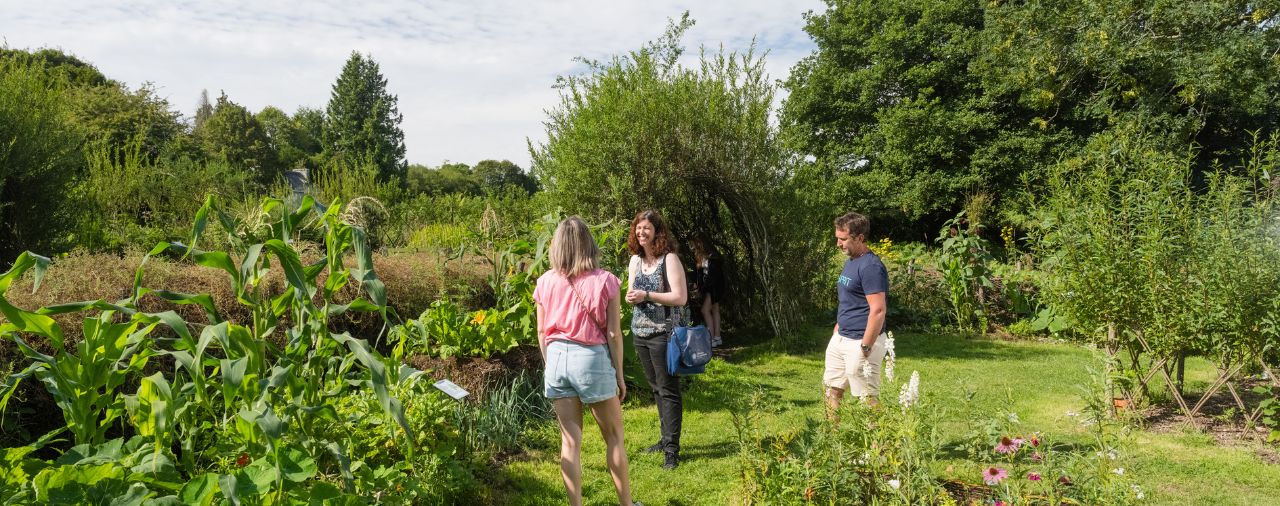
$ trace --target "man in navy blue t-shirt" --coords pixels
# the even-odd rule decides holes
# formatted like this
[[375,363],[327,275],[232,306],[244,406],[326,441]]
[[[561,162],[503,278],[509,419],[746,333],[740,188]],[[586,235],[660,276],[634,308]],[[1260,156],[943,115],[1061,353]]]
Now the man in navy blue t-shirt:
[[866,243],[870,225],[868,217],[855,213],[849,213],[835,219],[835,234],[838,246],[848,257],[836,285],[838,300],[837,322],[826,351],[824,382],[828,407],[833,412],[838,408],[846,390],[874,405],[879,392],[881,363],[886,353],[884,331],[888,285],[887,269],[876,254],[871,252]]

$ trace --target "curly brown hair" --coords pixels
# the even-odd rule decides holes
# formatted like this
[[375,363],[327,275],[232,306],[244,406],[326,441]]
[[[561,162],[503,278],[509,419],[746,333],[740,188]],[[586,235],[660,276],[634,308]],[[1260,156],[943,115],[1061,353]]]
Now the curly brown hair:
[[642,221],[649,221],[654,229],[654,252],[656,256],[664,256],[668,253],[674,253],[679,252],[676,243],[672,237],[669,229],[659,212],[655,210],[647,210],[637,213],[630,225],[627,240],[627,247],[633,255],[643,256],[644,252],[636,237],[635,230],[638,223]]

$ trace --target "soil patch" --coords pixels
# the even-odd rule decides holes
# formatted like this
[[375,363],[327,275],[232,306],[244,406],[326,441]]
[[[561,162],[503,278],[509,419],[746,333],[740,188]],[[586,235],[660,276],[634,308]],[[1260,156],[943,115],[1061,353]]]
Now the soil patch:
[[452,357],[443,359],[424,355],[415,355],[405,360],[409,365],[424,371],[435,380],[448,379],[470,392],[476,398],[481,398],[492,388],[524,373],[537,371],[542,368],[542,359],[540,351],[535,345],[521,345],[507,352],[485,359],[470,357]]
[[[1211,436],[1219,446],[1228,446],[1252,448],[1262,461],[1272,464],[1280,464],[1280,449],[1265,442],[1269,431],[1264,427],[1246,425],[1245,417],[1250,413],[1242,413],[1228,390],[1224,387],[1206,402],[1194,419],[1189,422],[1179,407],[1172,404],[1164,404],[1146,407],[1138,415],[1148,430],[1157,433],[1169,433],[1182,431],[1191,426]],[[1255,409],[1264,396],[1251,391],[1254,387],[1266,383],[1255,378],[1246,378],[1237,382],[1236,391],[1249,409]],[[1185,400],[1190,406],[1199,401],[1198,395],[1192,394]]]

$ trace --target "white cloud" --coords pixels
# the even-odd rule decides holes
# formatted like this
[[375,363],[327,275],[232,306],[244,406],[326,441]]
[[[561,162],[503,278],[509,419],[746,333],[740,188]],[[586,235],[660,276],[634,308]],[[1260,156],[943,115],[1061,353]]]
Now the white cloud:
[[149,81],[179,110],[190,116],[202,88],[214,96],[223,89],[232,100],[256,111],[270,104],[291,113],[300,106],[323,108],[342,65],[353,50],[370,54],[380,65],[391,92],[399,96],[409,162],[435,165],[446,159],[470,164],[485,158],[509,159],[527,168],[530,162],[525,140],[544,141],[543,112],[557,104],[554,77],[581,69],[572,60],[577,56],[601,59],[637,48],[662,34],[668,20],[688,9],[697,23],[683,39],[692,60],[701,44],[710,49],[745,50],[756,36],[759,50],[770,50],[766,66],[773,79],[783,79],[793,64],[814,48],[804,31],[803,11],[823,9],[820,0],[786,1],[762,0],[685,2],[666,0],[629,2],[477,0],[470,2],[349,2],[329,0],[298,2],[260,1],[45,1],[7,1],[0,8],[0,34],[10,48],[58,47],[96,65],[104,74],[134,87]]

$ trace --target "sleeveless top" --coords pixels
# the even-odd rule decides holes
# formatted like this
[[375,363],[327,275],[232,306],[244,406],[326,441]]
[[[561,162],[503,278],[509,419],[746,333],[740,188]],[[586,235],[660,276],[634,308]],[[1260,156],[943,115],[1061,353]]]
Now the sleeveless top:
[[[674,308],[662,305],[652,301],[644,301],[633,305],[633,316],[631,325],[632,333],[635,338],[649,339],[668,336],[672,329],[671,318]],[[652,273],[645,274],[642,260],[637,262],[637,269],[635,273],[632,289],[648,291],[654,293],[660,293],[669,291],[666,280],[665,259],[665,254],[659,261]]]

